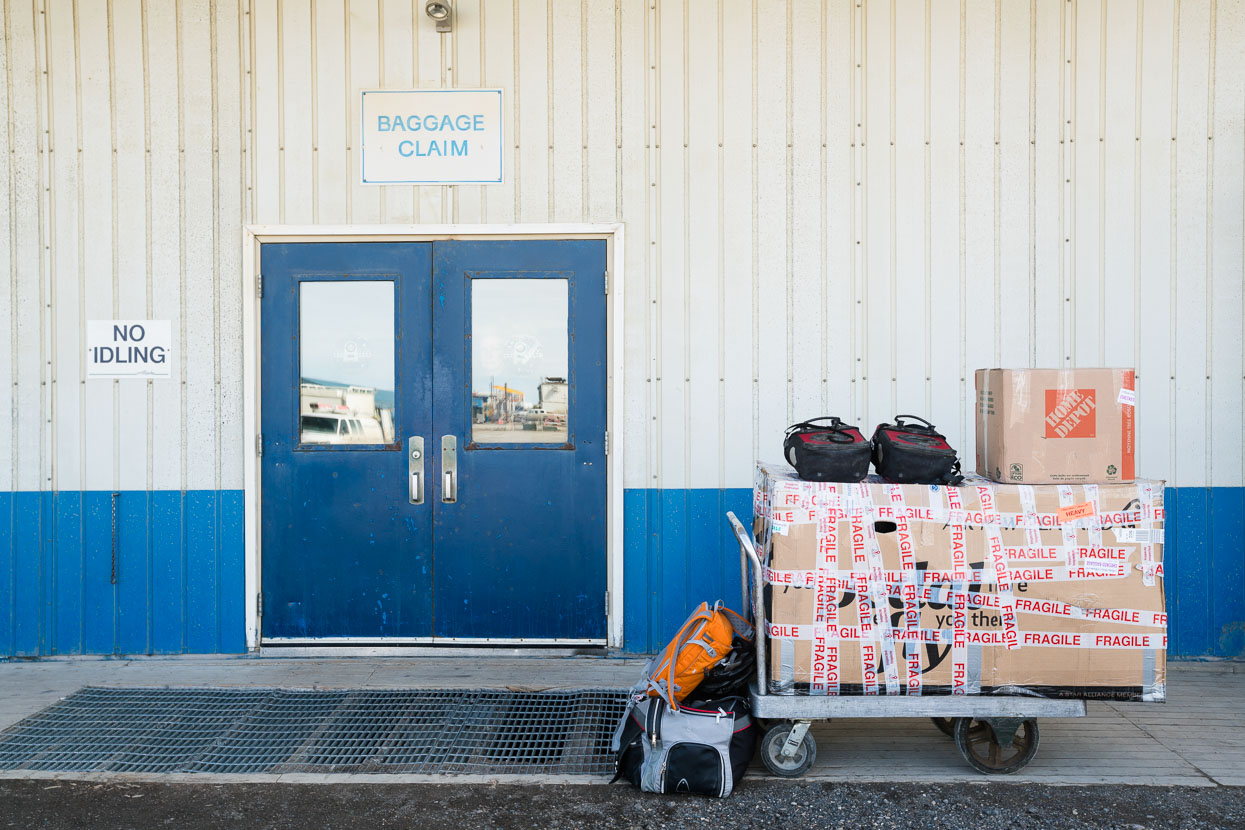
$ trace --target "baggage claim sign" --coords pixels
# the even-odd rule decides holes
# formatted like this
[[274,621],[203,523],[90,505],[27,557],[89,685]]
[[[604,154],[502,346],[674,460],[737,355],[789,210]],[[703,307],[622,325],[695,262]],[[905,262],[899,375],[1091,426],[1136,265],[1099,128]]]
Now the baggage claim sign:
[[503,140],[502,91],[497,89],[466,89],[462,90],[363,90],[361,99],[362,147],[361,177],[363,184],[476,184],[501,183],[503,178]]

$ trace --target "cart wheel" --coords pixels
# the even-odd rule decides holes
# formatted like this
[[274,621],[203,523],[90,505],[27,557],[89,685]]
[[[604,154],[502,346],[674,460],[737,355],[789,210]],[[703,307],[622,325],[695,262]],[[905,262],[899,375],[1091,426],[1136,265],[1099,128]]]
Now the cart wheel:
[[992,727],[987,721],[969,718],[956,718],[953,736],[958,750],[965,760],[978,771],[989,774],[1009,774],[1017,772],[1029,763],[1037,751],[1039,740],[1039,733],[1036,721],[1032,719],[1025,720],[1018,726],[1011,746],[1005,749],[999,743]]
[[816,743],[810,732],[805,734],[798,749],[792,757],[786,758],[781,756],[781,751],[793,727],[790,722],[781,722],[769,727],[761,741],[761,759],[766,768],[773,774],[783,777],[798,777],[804,774],[814,763],[816,756]]
[[931,721],[942,733],[950,737],[954,737],[954,727],[956,718],[931,717]]

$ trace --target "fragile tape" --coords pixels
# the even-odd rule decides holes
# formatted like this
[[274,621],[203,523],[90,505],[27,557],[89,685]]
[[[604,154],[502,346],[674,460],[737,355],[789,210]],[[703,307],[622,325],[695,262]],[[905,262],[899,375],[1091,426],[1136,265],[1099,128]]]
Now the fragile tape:
[[[1101,512],[1091,506],[1086,513],[1083,506],[1069,504],[1069,507],[1080,507],[1082,512],[1077,517],[1069,518],[1067,513],[1055,513],[985,511],[976,509],[909,506],[898,508],[888,505],[880,505],[872,512],[878,519],[895,521],[899,518],[942,525],[960,524],[976,527],[997,526],[1005,529],[1054,530],[1070,523],[1086,524],[1091,529],[1096,526],[1103,528],[1164,520],[1163,510],[1155,507],[1153,517],[1148,520],[1143,519],[1141,510]],[[832,508],[820,509],[813,507],[772,506],[757,512],[782,530],[775,531],[786,534],[791,525],[814,524],[841,521],[865,515],[866,509],[841,510]],[[950,494],[957,488],[945,488]]]
[[[1009,584],[1020,582],[1053,582],[1124,578],[1129,572],[1127,561],[1102,561],[1091,558],[1079,560],[1071,567],[1063,565],[1046,565],[1027,567],[1007,567],[1004,581]],[[815,588],[819,572],[837,577],[842,590],[847,590],[844,581],[862,578],[887,584],[902,583],[906,577],[904,571],[842,570],[822,571],[773,569],[766,567],[763,572],[766,583],[780,587]],[[919,570],[911,572],[911,578],[918,584],[939,584],[962,582],[977,585],[990,585],[998,583],[998,571],[982,569],[973,569],[960,573],[938,570]],[[1161,575],[1161,563],[1154,563],[1153,572]]]
[[[1018,633],[1018,647],[1045,647],[1123,649],[1166,649],[1168,636],[1164,633],[1106,633],[1026,631]],[[770,638],[793,641],[821,639],[848,642],[877,642],[862,635],[858,626],[829,626],[817,624],[795,625],[768,623],[767,628]],[[923,628],[912,631],[898,628],[892,631],[889,643],[950,644],[954,646],[956,634],[955,629],[933,629]],[[1008,631],[1001,629],[965,629],[963,638],[966,645],[1006,645]],[[891,652],[894,660],[893,648],[885,648],[888,642],[883,642],[883,662],[887,651]]]
[[1033,548],[1041,546],[1041,536],[1040,531],[1041,521],[1036,508],[1036,496],[1033,487],[1028,485],[1020,485],[1019,492],[1026,533],[1026,540],[1028,547]]
[[1004,647],[1009,650],[1018,647],[1018,630],[1014,597],[1011,580],[1007,578],[1009,570],[1003,547],[999,529],[988,528],[987,533],[990,558],[995,568],[996,590],[1000,600],[1000,611],[1004,629]]

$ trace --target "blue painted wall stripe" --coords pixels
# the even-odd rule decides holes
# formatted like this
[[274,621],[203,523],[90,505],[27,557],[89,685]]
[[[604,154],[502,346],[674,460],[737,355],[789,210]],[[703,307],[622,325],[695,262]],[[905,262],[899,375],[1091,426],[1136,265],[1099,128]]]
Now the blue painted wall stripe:
[[1232,656],[1245,658],[1245,488],[1215,488],[1210,491],[1210,506],[1208,518],[1211,529],[1212,575],[1211,653],[1227,657]]
[[39,655],[44,635],[43,603],[44,589],[41,576],[44,562],[42,552],[46,550],[42,537],[45,499],[38,493],[19,492],[12,496],[14,503],[14,531],[12,540],[14,581],[14,637],[10,653],[17,655]]
[[[117,653],[117,587],[111,583],[112,563],[112,501],[110,492],[92,491],[85,494],[84,531],[82,542],[82,574],[84,602],[82,608],[71,608],[82,620],[84,634],[83,641],[78,651],[70,649],[55,651],[60,654],[88,653],[93,654]],[[119,538],[128,537],[129,533],[121,533],[119,525]],[[67,550],[57,554],[68,554]]]
[[[245,651],[244,494],[239,490],[220,491],[124,491],[118,498],[117,585],[112,585],[111,493],[104,491],[45,493],[0,493],[0,655],[238,653]],[[721,598],[734,608],[740,607],[738,549],[723,516],[729,510],[750,521],[752,492],[750,488],[673,490],[633,489],[624,492],[624,652],[644,653],[659,649],[697,603]],[[1166,559],[1172,657],[1245,658],[1245,488],[1169,488]]]
[[[744,488],[723,490],[625,490],[624,652],[647,653],[662,647],[697,603],[722,598],[737,609],[740,603],[738,549],[723,516],[730,509],[743,520],[751,519],[752,491]],[[1168,573],[1166,586],[1171,635],[1169,655],[1174,658],[1220,657],[1245,659],[1245,488],[1168,488],[1165,495],[1168,517],[1165,554]]]
[[0,655],[11,654],[15,652],[14,639],[15,630],[14,607],[15,550],[13,545],[14,533],[14,518],[17,499],[8,494],[0,494]]
[[245,649],[243,491],[122,491],[117,498],[116,585],[113,581],[113,496],[109,491],[2,492],[0,499],[0,657],[90,654],[244,653]]

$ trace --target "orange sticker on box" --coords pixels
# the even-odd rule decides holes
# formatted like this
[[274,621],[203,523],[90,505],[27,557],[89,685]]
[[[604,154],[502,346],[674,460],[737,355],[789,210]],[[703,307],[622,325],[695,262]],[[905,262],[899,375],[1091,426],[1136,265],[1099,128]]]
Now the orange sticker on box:
[[1075,521],[1082,518],[1094,515],[1094,508],[1092,502],[1084,502],[1079,504],[1062,507],[1057,510],[1056,515],[1058,523],[1063,524]]

